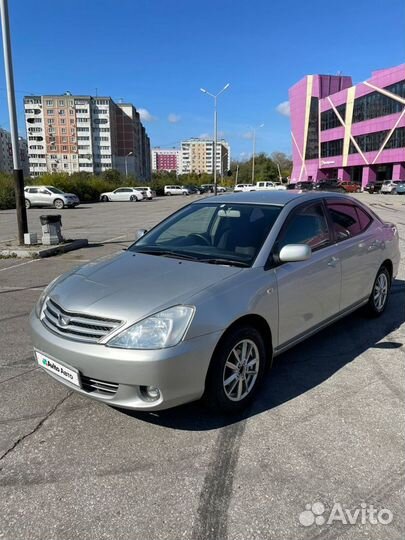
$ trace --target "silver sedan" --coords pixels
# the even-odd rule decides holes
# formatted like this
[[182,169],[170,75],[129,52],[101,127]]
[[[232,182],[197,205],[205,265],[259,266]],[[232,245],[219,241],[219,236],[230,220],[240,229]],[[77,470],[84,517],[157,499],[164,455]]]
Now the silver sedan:
[[217,411],[233,412],[242,409],[254,398],[274,357],[347,314],[361,307],[371,316],[380,316],[386,308],[391,284],[397,273],[400,257],[397,227],[382,221],[372,210],[348,196],[330,193],[252,192],[202,199],[184,207],[138,239],[128,250],[105,260],[88,264],[58,278],[43,292],[30,318],[36,361],[55,379],[82,394],[108,404],[132,409],[153,410],[163,409],[201,398]]

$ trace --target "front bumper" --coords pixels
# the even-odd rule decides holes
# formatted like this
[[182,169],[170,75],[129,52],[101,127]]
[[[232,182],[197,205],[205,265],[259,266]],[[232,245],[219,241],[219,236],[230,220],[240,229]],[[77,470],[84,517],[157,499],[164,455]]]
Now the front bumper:
[[[200,398],[204,392],[205,380],[210,360],[221,334],[219,332],[184,341],[175,347],[159,350],[128,350],[109,347],[104,345],[83,343],[64,339],[46,329],[33,311],[30,318],[34,348],[52,360],[76,368],[82,376],[107,383],[115,383],[118,387],[114,395],[106,395],[98,391],[88,391],[85,387],[80,388],[52,373],[47,373],[66,386],[86,396],[114,406],[138,410],[158,410],[168,408]],[[142,392],[142,386],[157,386],[160,391],[159,399],[152,402],[146,400]]]

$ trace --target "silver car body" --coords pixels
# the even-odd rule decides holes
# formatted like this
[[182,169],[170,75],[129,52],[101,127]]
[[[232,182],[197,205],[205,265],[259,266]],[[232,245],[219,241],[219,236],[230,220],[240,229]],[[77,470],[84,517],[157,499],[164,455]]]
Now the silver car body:
[[29,201],[31,207],[40,207],[55,206],[55,201],[63,201],[63,206],[72,207],[80,205],[80,199],[73,193],[66,193],[52,186],[26,186],[24,189],[24,198]]
[[134,189],[144,194],[144,197],[150,200],[156,197],[156,192],[149,187],[145,186],[141,187],[135,187]]
[[[127,251],[103,261],[90,263],[61,278],[47,292],[40,318],[33,312],[30,318],[37,361],[41,361],[41,354],[67,368],[72,368],[79,378],[79,386],[61,378],[56,372],[51,375],[78,392],[108,404],[134,409],[152,410],[163,409],[200,398],[203,394],[208,367],[216,347],[223,334],[234,323],[246,317],[263,319],[270,329],[273,353],[278,354],[367,302],[379,267],[386,260],[390,261],[392,276],[397,274],[400,257],[397,230],[393,224],[384,223],[367,208],[367,212],[374,218],[365,232],[338,243],[333,243],[313,253],[308,260],[268,267],[269,255],[286,219],[301,205],[312,201],[333,200],[355,201],[348,196],[330,193],[297,193],[285,191],[228,194],[194,202],[193,206],[208,203],[280,205],[280,213],[251,267],[245,268],[160,257]],[[182,340],[176,346],[153,350],[127,350],[108,346],[108,341],[124,329],[160,311],[178,305],[195,306],[194,316]],[[152,403],[144,399],[140,388],[151,385],[160,388],[160,398]],[[99,336],[89,341],[85,336],[95,328],[99,328]],[[70,325],[71,319],[82,321],[82,329]],[[52,313],[48,322],[44,314],[48,304]]]
[[179,185],[168,185],[164,186],[164,194],[167,195],[189,195],[189,190],[186,188]]

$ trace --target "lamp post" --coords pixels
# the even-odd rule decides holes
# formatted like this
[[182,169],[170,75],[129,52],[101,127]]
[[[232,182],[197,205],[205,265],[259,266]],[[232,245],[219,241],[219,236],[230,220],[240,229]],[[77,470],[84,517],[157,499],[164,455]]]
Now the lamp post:
[[125,157],[125,175],[127,178],[128,174],[128,170],[127,159],[129,156],[133,154],[133,152],[132,151],[128,153]]
[[15,98],[13,69],[9,22],[8,5],[7,0],[0,0],[0,6],[4,59],[6,79],[8,105],[10,122],[10,126],[13,158],[13,172],[15,188],[16,208],[18,231],[18,241],[20,245],[24,245],[24,234],[28,232],[27,215],[24,197],[24,180],[23,171],[21,167],[20,152],[18,140],[18,126],[17,122]]
[[282,182],[282,178],[280,166],[278,161],[274,159],[272,160],[276,163],[278,171],[279,176],[279,180],[281,184]]
[[255,155],[256,135],[256,130],[261,128],[264,127],[264,124],[260,124],[259,126],[252,129],[253,133],[253,144],[252,163],[252,178],[251,182],[254,186],[255,172]]
[[213,153],[213,160],[214,182],[214,194],[217,195],[217,180],[216,157],[217,135],[217,100],[218,96],[226,90],[231,85],[228,82],[222,89],[222,90],[215,95],[209,92],[205,88],[200,88],[201,92],[202,92],[214,98],[214,130]]

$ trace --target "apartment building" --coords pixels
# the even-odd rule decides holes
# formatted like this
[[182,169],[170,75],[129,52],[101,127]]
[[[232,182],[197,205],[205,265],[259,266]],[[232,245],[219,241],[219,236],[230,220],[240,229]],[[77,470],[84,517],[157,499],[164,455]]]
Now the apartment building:
[[[13,162],[12,149],[11,134],[7,131],[0,128],[0,172],[13,173]],[[28,154],[27,141],[23,138],[19,136],[20,161],[21,167],[23,171],[24,176],[29,176],[29,167]]]
[[[181,143],[181,174],[194,173],[204,173],[213,174],[214,170],[214,140],[208,139],[192,138]],[[218,175],[223,175],[230,167],[231,154],[229,145],[224,139],[217,141],[216,149],[215,164]]]
[[70,173],[82,171],[98,174],[110,169],[116,169],[125,174],[136,176],[140,180],[150,180],[150,165],[144,162],[149,146],[149,139],[139,119],[139,115],[131,104],[116,104],[110,97],[74,96],[69,93],[61,95],[25,96],[24,101],[30,171],[31,176],[37,176],[49,172],[60,171]]
[[157,147],[152,149],[151,153],[152,157],[152,171],[156,172],[161,171],[176,171],[177,175],[181,173],[181,151],[178,149],[164,149]]
[[308,75],[292,87],[289,92],[290,97],[293,152],[293,171],[291,177],[292,181],[315,181],[330,178],[353,181],[363,185],[377,180],[392,179],[405,179],[405,63],[396,67],[374,71],[370,79],[354,85],[350,76],[332,75]]

